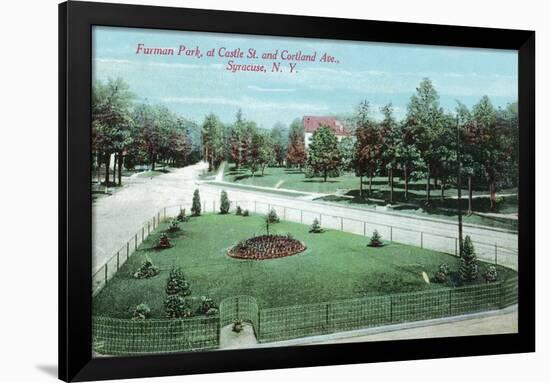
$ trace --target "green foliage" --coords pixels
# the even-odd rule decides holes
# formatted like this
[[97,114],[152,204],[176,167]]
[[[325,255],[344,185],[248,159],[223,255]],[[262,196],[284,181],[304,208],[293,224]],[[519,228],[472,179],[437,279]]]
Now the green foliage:
[[242,216],[244,217],[248,217],[249,215],[249,210],[247,209],[243,211]]
[[182,209],[178,215],[176,219],[180,222],[186,222],[190,219],[186,216],[186,210],[184,209]]
[[435,273],[434,280],[434,282],[439,283],[445,283],[447,279],[447,274],[439,270]]
[[368,246],[371,247],[379,247],[383,246],[383,242],[381,240],[382,237],[381,236],[377,230],[374,230],[374,231],[370,239]]
[[309,229],[309,232],[312,233],[322,233],[323,231],[323,229],[322,229],[318,219],[316,218],[315,218],[312,223],[312,224]]
[[328,126],[321,126],[312,136],[308,151],[307,165],[311,174],[320,175],[326,181],[328,177],[333,177],[337,175],[341,164],[341,155],[339,149],[338,140],[334,132]]
[[230,202],[226,191],[224,190],[221,191],[220,206],[220,212],[221,214],[225,214],[229,213],[230,207]]
[[189,284],[186,280],[184,275],[182,269],[178,267],[174,267],[170,272],[169,278],[167,279],[165,292],[169,295],[176,295],[187,296],[191,294],[191,292]]
[[171,247],[172,247],[169,238],[166,234],[162,233],[159,239],[159,241],[156,247],[158,249],[167,249]]
[[179,226],[179,222],[177,218],[172,220],[171,219],[170,225],[168,229],[169,232],[173,233],[178,231],[181,230]]
[[463,242],[461,258],[462,262],[459,270],[460,278],[464,281],[475,281],[478,276],[478,269],[477,259],[474,247],[470,237],[467,235]]
[[450,275],[451,270],[449,266],[446,264],[444,263],[439,265],[438,271],[441,272],[447,276]]
[[269,212],[267,216],[267,221],[270,223],[276,223],[280,222],[280,220],[275,209],[273,207]]
[[132,319],[141,320],[146,319],[150,316],[151,310],[147,304],[143,303],[137,305],[133,312]]
[[193,196],[192,203],[191,212],[193,216],[200,216],[201,212],[201,204],[199,190],[195,189]]
[[340,169],[347,172],[353,170],[354,166],[354,147],[355,145],[353,137],[345,137],[340,140],[338,145],[338,149],[341,156],[341,165]]
[[489,265],[486,270],[483,276],[486,282],[496,282],[498,279],[498,275],[497,268],[493,265]]
[[134,273],[134,277],[138,279],[145,279],[150,278],[157,275],[160,271],[158,267],[153,264],[151,260],[147,257],[138,270]]
[[243,215],[243,212],[241,207],[239,205],[238,207],[237,205],[235,214],[238,215]]
[[198,310],[197,310],[199,314],[210,315],[214,315],[218,313],[218,309],[213,299],[202,295],[201,300]]
[[298,166],[300,169],[306,162],[307,158],[307,154],[305,146],[303,123],[299,119],[295,119],[290,126],[288,138],[288,145],[286,161],[288,166]]
[[189,301],[181,295],[168,295],[164,301],[165,311],[165,316],[170,319],[184,318],[193,316],[193,314]]

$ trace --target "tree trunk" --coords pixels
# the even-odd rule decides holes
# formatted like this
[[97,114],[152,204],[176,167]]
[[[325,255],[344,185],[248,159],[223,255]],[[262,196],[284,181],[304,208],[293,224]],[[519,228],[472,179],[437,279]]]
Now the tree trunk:
[[110,181],[110,153],[107,153],[105,156],[105,162],[106,166],[105,175],[105,184],[108,185]]
[[102,162],[101,155],[99,152],[97,155],[96,162],[97,160],[97,180],[98,184],[101,184],[101,173],[100,175],[101,170],[101,166]]
[[434,188],[437,188],[438,184],[438,178],[436,174],[433,178],[434,180]]
[[372,179],[373,177],[372,172],[369,176],[369,183],[368,194],[368,198],[372,197],[371,196],[372,190]]
[[118,166],[118,185],[121,186],[122,171],[123,163],[124,158],[122,152],[119,152],[118,159],[119,157]]
[[468,177],[468,215],[471,215],[472,213],[472,202],[473,197],[472,188],[472,177],[470,174]]
[[430,199],[430,167],[428,164],[427,168],[426,187],[426,203],[428,203],[429,205]]
[[363,187],[362,183],[363,181],[363,177],[361,174],[360,178],[360,182],[359,195],[361,198],[363,195]]
[[324,182],[328,181],[327,180],[327,173],[328,173],[326,169],[324,171]]
[[406,164],[404,167],[404,197],[407,202],[408,199],[408,170]]
[[[440,200],[443,201],[445,197],[444,192],[445,194],[445,185],[442,181],[441,183],[441,187],[440,185],[441,191]],[[459,202],[460,204],[460,201]]]
[[494,211],[496,207],[496,187],[495,182],[491,182],[490,185],[490,207],[491,211]]
[[391,166],[389,170],[390,189],[390,204],[393,204],[393,193],[394,189],[393,180],[393,169]]

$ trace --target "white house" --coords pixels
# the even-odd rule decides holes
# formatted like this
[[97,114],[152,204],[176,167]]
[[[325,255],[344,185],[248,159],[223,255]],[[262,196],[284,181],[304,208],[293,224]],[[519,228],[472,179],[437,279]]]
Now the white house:
[[342,138],[351,136],[351,133],[345,128],[341,122],[334,117],[328,116],[304,116],[303,121],[305,140],[305,145],[308,149],[313,133],[318,130],[320,126],[327,126],[334,132],[340,142]]

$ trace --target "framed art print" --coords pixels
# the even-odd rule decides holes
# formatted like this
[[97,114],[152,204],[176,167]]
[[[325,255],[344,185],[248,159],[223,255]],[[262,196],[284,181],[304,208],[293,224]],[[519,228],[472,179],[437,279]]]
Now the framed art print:
[[70,1],[60,5],[60,267],[60,378],[67,381],[198,373],[534,351],[534,32],[524,31],[95,3]]

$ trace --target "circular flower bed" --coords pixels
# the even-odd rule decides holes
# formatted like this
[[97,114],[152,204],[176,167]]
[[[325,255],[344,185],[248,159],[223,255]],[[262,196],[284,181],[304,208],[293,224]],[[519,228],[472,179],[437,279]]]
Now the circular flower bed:
[[233,247],[228,252],[230,257],[242,259],[250,259],[261,260],[285,257],[299,253],[305,250],[306,248],[304,244],[290,236],[278,235],[262,235],[242,241]]

